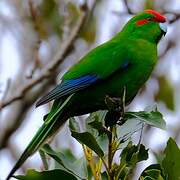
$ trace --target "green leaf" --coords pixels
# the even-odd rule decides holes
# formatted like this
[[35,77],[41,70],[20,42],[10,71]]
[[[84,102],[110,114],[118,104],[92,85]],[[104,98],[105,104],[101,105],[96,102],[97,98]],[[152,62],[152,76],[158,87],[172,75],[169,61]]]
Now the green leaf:
[[148,159],[148,150],[146,150],[144,145],[140,144],[141,145],[133,145],[130,141],[126,148],[124,148],[120,156],[121,156],[121,165],[124,164],[126,164],[128,167],[133,166],[137,163],[144,160]]
[[96,111],[98,112],[94,112],[90,114],[90,117],[89,115],[87,119],[86,117],[85,123],[85,127],[87,132],[91,133],[96,139],[97,143],[99,144],[105,154],[107,152],[108,148],[107,149],[108,139],[107,134],[110,132],[105,128],[104,123],[104,118],[106,114],[107,111]]
[[63,154],[59,152],[55,152],[48,144],[45,144],[42,149],[42,151],[43,151],[55,160],[60,166],[59,166],[61,169],[66,171],[74,175],[75,176],[79,177],[82,176],[82,173],[80,174],[81,171],[75,171],[77,170],[73,168],[76,166],[73,166],[73,162],[69,160],[71,159],[68,158],[68,156],[66,156]]
[[120,165],[117,165],[116,170],[116,179],[122,179],[124,180],[130,178],[129,176],[137,163],[141,161],[149,159],[148,158],[148,150],[146,150],[144,145],[141,144],[135,145],[132,144],[132,141],[130,141],[127,146],[123,149],[120,156],[121,158]]
[[101,172],[101,179],[104,180],[108,180],[108,176],[106,171],[105,170],[102,174]]
[[124,139],[125,141],[130,138],[131,138],[134,133],[138,131],[142,128],[142,122],[135,118],[128,120],[122,125],[121,126],[117,126],[117,134],[118,138]]
[[72,27],[74,24],[75,26],[75,24],[77,20],[80,15],[80,12],[75,3],[69,2],[68,2],[66,7],[67,7],[68,12],[69,16],[68,18],[70,27]]
[[84,156],[80,158],[73,162],[72,164],[74,172],[76,172],[76,175],[78,172],[80,176],[84,178],[79,178],[82,179],[89,179],[86,177],[88,177],[87,162]]
[[155,94],[155,99],[156,101],[160,101],[164,102],[168,109],[169,108],[170,110],[174,110],[175,106],[174,101],[174,89],[170,82],[168,80],[165,76],[160,76],[159,78],[158,76],[159,88],[159,89],[156,95]]
[[171,138],[170,138],[167,143],[167,145],[165,151],[165,157],[162,163],[162,165],[164,169],[165,174],[168,178],[168,180],[176,180],[180,179],[180,150],[177,145],[175,141]]
[[102,149],[105,155],[106,154],[108,153],[108,142],[109,144],[108,136],[104,134],[102,135],[97,137],[97,139],[96,139],[98,143]]
[[26,175],[21,175],[15,176],[16,179],[23,180],[43,180],[58,179],[75,180],[77,180],[77,178],[71,174],[65,171],[58,169],[53,170],[49,171],[44,171],[40,172],[30,169],[32,170],[28,170]]
[[42,3],[39,9],[40,13],[39,18],[40,16],[40,21],[41,23],[48,32],[48,34],[52,34],[56,33],[59,37],[60,36],[62,35],[64,22],[64,18],[62,14],[60,14],[58,4],[55,0],[45,0],[47,1],[42,1]]
[[89,124],[92,128],[96,129],[99,133],[99,135],[100,135],[106,132],[105,128],[103,126],[102,122],[99,122],[95,120],[95,121],[90,122]]
[[44,169],[47,170],[49,169],[47,158],[45,152],[40,149],[39,152],[42,162],[44,166]]
[[89,17],[82,29],[81,28],[80,37],[87,41],[89,44],[95,43],[94,42],[96,38],[96,29],[97,31],[96,24],[96,18],[92,15],[90,16]]
[[154,126],[158,128],[163,129],[163,130],[166,129],[166,123],[164,119],[163,118],[162,114],[161,114],[157,109],[149,112],[145,111],[133,112],[126,112],[124,116],[124,117],[126,120],[130,119],[134,119],[134,118],[139,120],[140,121],[144,122],[152,126]]
[[162,165],[162,162],[165,157],[165,156],[166,155],[161,152],[157,153],[153,152],[153,154],[155,157],[158,164]]
[[97,113],[95,112],[93,113],[91,113],[85,120],[85,131],[89,132],[90,133],[95,137],[99,136],[98,135],[98,130],[94,128],[91,128],[93,127],[89,124],[94,121],[96,122],[100,122],[99,119],[99,117]]
[[92,126],[90,127],[98,131],[98,136],[103,135],[104,134],[109,135],[110,133],[105,126],[104,126],[102,121],[98,121],[98,118],[95,119],[95,120],[88,123],[88,125]]
[[73,162],[77,160],[72,151],[70,150],[72,149],[63,149],[62,152],[63,155],[67,158],[69,162]]
[[69,119],[69,127],[71,131],[75,131],[80,132],[80,127],[78,123],[75,119],[76,118],[72,117]]
[[153,164],[149,166],[141,173],[143,174],[141,174],[139,179],[143,179],[146,180],[150,179],[155,180],[164,180],[164,178],[161,166],[159,165],[161,164]]
[[[77,177],[80,177],[77,179],[87,179],[88,175],[87,166],[86,160],[84,156],[78,159],[75,159],[73,162],[71,158],[67,157],[66,153],[65,155],[64,153],[62,157],[62,153],[61,156],[60,156],[65,166],[69,168],[68,169]],[[62,169],[64,168],[56,161],[55,164],[55,168]]]
[[45,0],[47,1],[43,1],[41,5],[41,11],[42,11],[45,18],[50,18],[52,14],[53,11],[57,10],[57,5],[55,1],[53,0]]
[[102,134],[100,133],[104,133],[101,131],[105,131],[103,130],[104,126],[104,118],[106,114],[106,111],[96,111],[98,112],[94,112],[89,115],[88,118],[87,117],[85,121],[86,125],[85,123],[86,127],[86,131],[89,132],[96,137],[97,136]]
[[144,5],[144,9],[155,9],[155,1],[153,0],[145,0]]
[[88,132],[79,133],[74,131],[71,131],[71,133],[72,137],[73,137],[82,144],[84,144],[94,151],[99,157],[103,157],[104,155],[104,154],[101,148],[98,144],[94,136]]

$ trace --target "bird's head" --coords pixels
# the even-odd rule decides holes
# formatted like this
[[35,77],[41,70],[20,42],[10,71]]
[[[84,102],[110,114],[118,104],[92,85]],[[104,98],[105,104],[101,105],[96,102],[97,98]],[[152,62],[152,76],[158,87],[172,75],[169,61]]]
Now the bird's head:
[[130,20],[124,28],[123,30],[127,33],[128,36],[137,38],[146,39],[146,40],[158,43],[162,36],[166,34],[167,30],[167,22],[166,17],[165,17],[159,13],[153,10],[145,10],[145,11],[135,16],[131,19]]

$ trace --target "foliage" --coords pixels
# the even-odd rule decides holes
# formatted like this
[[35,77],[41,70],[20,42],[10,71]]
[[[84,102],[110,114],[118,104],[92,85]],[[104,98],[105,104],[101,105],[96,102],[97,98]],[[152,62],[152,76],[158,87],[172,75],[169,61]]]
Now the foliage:
[[164,102],[168,109],[173,110],[175,109],[174,94],[174,88],[170,82],[169,82],[165,76],[161,76],[156,80],[158,80],[159,88],[158,92],[155,95],[155,99],[156,101],[160,101]]
[[[121,121],[124,122],[120,125],[116,124],[110,127],[106,127],[104,120],[106,117],[107,111],[100,111],[90,114],[88,118],[86,118],[83,129],[74,117],[69,120],[69,127],[72,137],[82,144],[84,154],[85,155],[79,158],[75,157],[69,149],[63,152],[55,152],[47,143],[40,151],[52,158],[55,162],[55,169],[46,171],[38,172],[34,170],[29,170],[25,176],[16,176],[16,178],[24,180],[28,179],[46,179],[50,178],[79,179],[96,179],[94,180],[103,179],[116,180],[120,179],[125,180],[131,178],[134,169],[138,163],[148,159],[148,150],[144,145],[139,142],[137,145],[133,144],[132,139],[133,134],[143,128],[145,123],[154,126],[158,128],[165,129],[165,122],[161,113],[160,113],[157,108],[149,111],[131,112],[123,112]],[[178,179],[180,176],[178,169],[180,169],[180,163],[176,160],[180,158],[180,150],[172,138],[170,138],[167,144],[167,146],[164,152],[164,156],[158,164],[153,164],[146,168],[143,171],[139,178],[141,180],[146,180],[150,179],[157,180],[161,180],[165,179],[172,180]],[[119,158],[115,160],[115,155],[120,154]],[[43,163],[47,159],[43,156]]]
[[164,180],[162,179],[169,180],[178,180],[180,177],[180,170],[179,172],[180,166],[180,160],[179,162],[180,156],[180,150],[175,142],[172,138],[169,138],[167,145],[164,152],[164,157],[160,163],[161,164],[155,164],[151,165],[144,170],[140,177],[140,180],[150,179],[155,180]]
[[179,179],[180,177],[180,150],[175,142],[172,138],[170,138],[167,144],[167,146],[165,150],[165,157],[162,162],[162,166],[164,170],[164,172],[168,179],[169,180]]
[[38,172],[34,170],[28,170],[27,174],[25,175],[27,176],[20,176],[22,175],[16,176],[16,179],[23,180],[49,180],[50,178],[54,179],[58,179],[60,176],[62,179],[71,180],[76,180],[76,178],[72,175],[62,170],[58,169],[53,169],[55,170],[40,172]]

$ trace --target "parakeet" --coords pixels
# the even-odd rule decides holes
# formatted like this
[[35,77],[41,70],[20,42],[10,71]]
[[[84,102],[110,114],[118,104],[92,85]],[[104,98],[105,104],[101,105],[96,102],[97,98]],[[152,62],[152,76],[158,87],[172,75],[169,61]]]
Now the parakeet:
[[35,106],[39,106],[54,100],[51,110],[45,118],[44,123],[27,147],[9,174],[7,178],[8,179],[12,176],[19,167],[23,164],[25,160],[41,147],[50,137],[56,133],[61,126],[71,117],[85,114],[100,110],[106,110],[107,108],[105,101],[105,96],[115,97],[121,99],[123,94],[124,86],[126,89],[126,94],[125,103],[127,104],[131,102],[141,87],[148,79],[151,74],[154,67],[157,62],[157,45],[163,35],[165,35],[167,29],[166,22],[166,18],[159,13],[153,10],[146,10],[130,19],[120,32],[107,42],[95,48],[88,53],[76,64],[69,69],[64,75],[60,84],[56,86],[53,90],[39,100]]

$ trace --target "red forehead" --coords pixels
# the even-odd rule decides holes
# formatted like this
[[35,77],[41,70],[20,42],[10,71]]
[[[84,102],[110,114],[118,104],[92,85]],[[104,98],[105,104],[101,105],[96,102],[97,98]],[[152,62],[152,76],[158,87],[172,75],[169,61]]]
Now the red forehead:
[[153,10],[146,10],[144,11],[155,16],[156,20],[160,22],[166,22],[166,18],[164,16],[157,12]]

